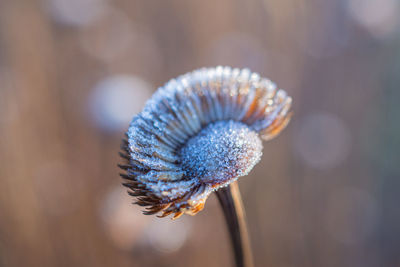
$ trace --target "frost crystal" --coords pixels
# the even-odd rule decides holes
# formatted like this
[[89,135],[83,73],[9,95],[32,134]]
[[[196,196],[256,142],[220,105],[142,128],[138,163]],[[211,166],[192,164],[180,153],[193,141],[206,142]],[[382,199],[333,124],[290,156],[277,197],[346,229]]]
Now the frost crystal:
[[122,156],[127,160],[127,164],[120,167],[127,171],[122,176],[129,181],[125,185],[131,189],[130,194],[137,197],[139,205],[148,206],[144,214],[151,214],[162,212],[162,217],[174,213],[177,218],[183,213],[194,214],[201,210],[209,194],[220,187],[228,184],[249,172],[260,159],[262,152],[262,144],[260,138],[268,140],[279,134],[289,121],[290,117],[291,98],[282,90],[277,90],[273,82],[247,70],[233,69],[229,67],[201,68],[171,80],[157,91],[147,102],[143,111],[134,117],[127,133],[128,140],[124,142]]

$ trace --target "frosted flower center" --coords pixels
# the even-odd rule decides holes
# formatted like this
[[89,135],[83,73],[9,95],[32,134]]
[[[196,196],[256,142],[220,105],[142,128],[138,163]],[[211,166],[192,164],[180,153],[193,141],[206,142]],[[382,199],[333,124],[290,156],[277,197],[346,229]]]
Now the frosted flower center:
[[209,125],[203,129],[195,136],[190,139],[182,148],[180,152],[183,168],[188,178],[197,178],[200,182],[212,185],[213,187],[229,183],[241,176],[247,175],[250,171],[260,160],[262,153],[262,143],[257,133],[249,128],[245,123],[231,121],[220,121]]

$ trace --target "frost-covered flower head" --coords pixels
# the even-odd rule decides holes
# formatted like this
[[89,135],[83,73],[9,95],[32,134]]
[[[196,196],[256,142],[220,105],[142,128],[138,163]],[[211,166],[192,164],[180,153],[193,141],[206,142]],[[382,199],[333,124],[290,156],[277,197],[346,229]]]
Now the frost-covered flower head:
[[131,195],[137,197],[137,204],[147,207],[144,214],[162,213],[161,217],[174,213],[174,219],[185,213],[193,215],[203,209],[206,200],[211,192],[228,185],[239,177],[247,175],[260,160],[262,153],[262,140],[269,140],[278,134],[289,122],[290,116],[291,98],[282,90],[278,90],[273,82],[245,69],[233,69],[229,67],[199,69],[171,80],[157,91],[147,102],[142,112],[133,118],[127,134],[127,140],[124,140],[122,156],[127,160],[127,164],[119,166],[127,171],[121,176],[128,181],[123,184],[128,187]]

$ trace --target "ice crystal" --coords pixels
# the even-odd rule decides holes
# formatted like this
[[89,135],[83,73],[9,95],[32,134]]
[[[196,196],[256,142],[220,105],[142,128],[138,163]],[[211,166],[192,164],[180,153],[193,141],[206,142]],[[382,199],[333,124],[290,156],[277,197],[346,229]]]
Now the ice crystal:
[[290,118],[291,98],[282,90],[277,90],[275,84],[246,69],[241,70],[228,67],[199,69],[171,80],[157,91],[146,104],[144,110],[133,119],[127,134],[127,139],[124,143],[122,156],[126,159],[128,164],[120,167],[126,170],[126,174],[121,175],[129,181],[125,185],[131,189],[130,194],[137,197],[139,205],[148,206],[145,214],[153,214],[159,212],[164,216],[174,213],[176,218],[183,213],[194,214],[201,210],[209,194],[220,187],[228,184],[249,172],[260,159],[262,152],[262,144],[260,139],[269,140],[278,134],[287,124]]

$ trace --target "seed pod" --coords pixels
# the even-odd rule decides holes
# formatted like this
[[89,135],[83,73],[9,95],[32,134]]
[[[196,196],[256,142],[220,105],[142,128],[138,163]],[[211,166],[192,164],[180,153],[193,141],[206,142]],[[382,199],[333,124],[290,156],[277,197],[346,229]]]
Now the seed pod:
[[147,207],[143,214],[153,214],[161,212],[161,218],[173,213],[175,219],[184,213],[193,215],[203,209],[205,201],[211,192],[228,185],[239,177],[247,175],[260,160],[262,153],[262,140],[268,140],[280,133],[290,120],[291,98],[282,90],[278,90],[273,82],[245,69],[233,69],[229,67],[202,68],[171,80],[157,91],[147,102],[142,112],[134,117],[122,145],[122,156],[127,163],[119,166],[126,172],[120,175],[128,181],[124,185],[128,187],[131,195],[137,197],[137,204]]

